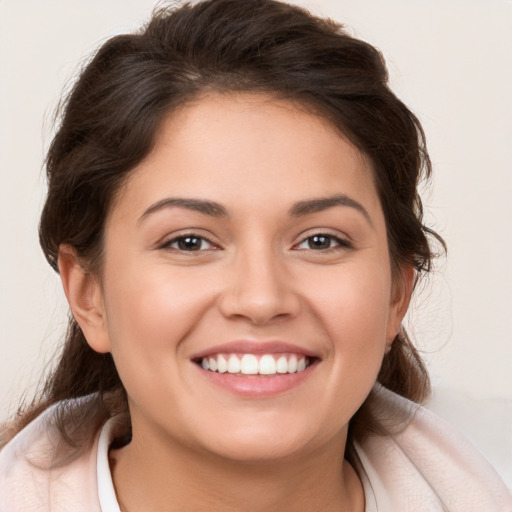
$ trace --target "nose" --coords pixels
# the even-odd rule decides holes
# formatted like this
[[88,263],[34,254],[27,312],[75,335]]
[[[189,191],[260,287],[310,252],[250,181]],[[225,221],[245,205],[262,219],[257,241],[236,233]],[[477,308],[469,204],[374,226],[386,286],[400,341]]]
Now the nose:
[[301,307],[300,298],[293,288],[293,279],[283,262],[269,249],[264,251],[254,252],[249,255],[239,255],[231,265],[220,301],[220,309],[224,316],[231,318],[245,319],[256,325],[262,325],[277,321],[296,317]]

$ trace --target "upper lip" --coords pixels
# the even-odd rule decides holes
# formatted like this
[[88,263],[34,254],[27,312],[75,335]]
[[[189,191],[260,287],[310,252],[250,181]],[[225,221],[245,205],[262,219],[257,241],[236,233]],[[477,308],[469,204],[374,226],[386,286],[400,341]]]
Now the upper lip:
[[264,354],[291,353],[306,356],[312,358],[318,358],[319,356],[310,350],[288,342],[278,341],[237,340],[234,341],[209,347],[192,355],[190,359],[198,359],[221,353],[234,353],[263,355]]

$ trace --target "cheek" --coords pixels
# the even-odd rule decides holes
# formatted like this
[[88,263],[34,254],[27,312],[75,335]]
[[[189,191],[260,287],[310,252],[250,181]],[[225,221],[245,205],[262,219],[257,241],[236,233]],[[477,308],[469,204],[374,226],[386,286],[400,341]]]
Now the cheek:
[[352,267],[341,268],[337,275],[328,273],[316,276],[314,290],[311,294],[311,302],[316,305],[317,313],[323,317],[327,325],[337,334],[334,339],[342,345],[352,339],[367,339],[369,343],[376,337],[382,337],[384,342],[389,312],[391,288],[391,279],[387,276],[386,272],[370,266],[361,267],[356,265]]
[[316,294],[311,300],[312,307],[332,346],[331,356],[334,367],[333,378],[345,383],[366,383],[364,387],[371,386],[380,368],[385,349],[390,302],[391,280],[386,273],[376,267],[366,266],[362,271],[359,267],[349,268],[348,266],[339,273],[338,279],[330,277],[316,281]]
[[123,358],[157,360],[164,354],[176,353],[179,349],[181,341],[196,324],[208,306],[210,299],[206,291],[208,287],[200,276],[183,269],[172,269],[164,264],[153,264],[147,266],[139,265],[131,271],[128,265],[124,268],[118,267],[110,273],[111,280],[107,284],[105,292],[109,335],[114,357]]
[[[118,267],[109,274],[110,280],[105,289],[106,307],[111,350],[118,372],[130,399],[131,404],[151,415],[149,411],[158,411],[163,401],[180,402],[180,383],[183,379],[182,343],[195,328],[211,301],[205,292],[204,280],[191,278],[190,272],[180,271],[171,272],[168,266],[151,264],[151,266],[140,265],[131,272],[128,266]],[[131,275],[131,279],[126,279],[126,275]]]

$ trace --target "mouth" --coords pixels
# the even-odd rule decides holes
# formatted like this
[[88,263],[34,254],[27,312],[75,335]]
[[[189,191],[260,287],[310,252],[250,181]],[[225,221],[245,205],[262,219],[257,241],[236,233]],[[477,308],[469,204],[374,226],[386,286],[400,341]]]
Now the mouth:
[[285,342],[275,340],[271,341],[253,340],[240,340],[214,346],[190,356],[191,361],[198,370],[215,389],[223,389],[228,392],[244,398],[257,399],[271,398],[291,391],[302,386],[302,384],[310,379],[321,361],[319,355],[306,348]]
[[214,353],[193,359],[194,362],[206,371],[219,374],[229,374],[239,376],[256,376],[269,377],[289,375],[303,372],[320,360],[316,357],[298,353],[283,352],[279,353],[243,353],[225,352],[223,353]]

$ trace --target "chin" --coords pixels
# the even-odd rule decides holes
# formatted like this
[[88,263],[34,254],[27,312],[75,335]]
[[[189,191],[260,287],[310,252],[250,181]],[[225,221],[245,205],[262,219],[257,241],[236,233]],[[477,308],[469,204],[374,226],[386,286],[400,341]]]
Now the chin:
[[313,431],[305,425],[301,429],[301,425],[294,421],[291,425],[289,421],[275,422],[268,422],[248,425],[246,421],[235,429],[231,423],[230,428],[223,428],[211,433],[206,446],[207,450],[223,458],[243,463],[267,463],[292,459],[302,456],[308,456],[322,445],[329,442],[331,436],[324,432]]
[[209,451],[222,458],[236,462],[250,464],[252,463],[257,464],[274,463],[278,461],[283,461],[297,457],[305,451],[304,444],[295,440],[283,439],[276,439],[270,440],[269,438],[261,439],[242,439],[230,438],[229,442],[223,444],[219,443],[211,447]]

